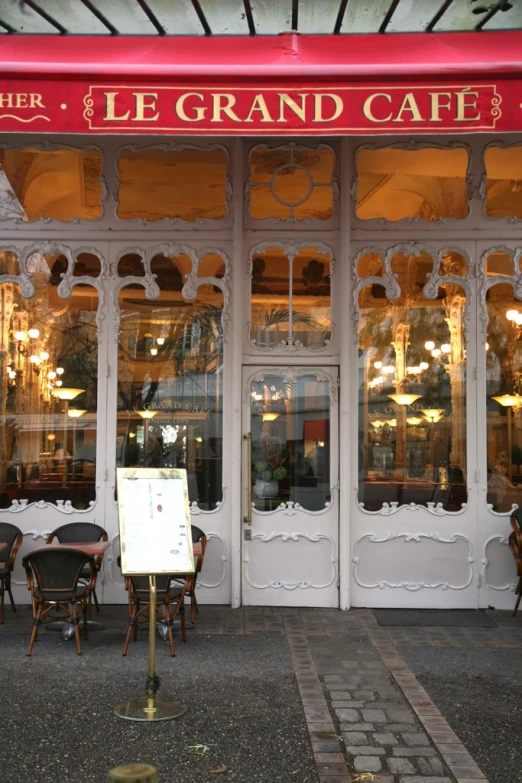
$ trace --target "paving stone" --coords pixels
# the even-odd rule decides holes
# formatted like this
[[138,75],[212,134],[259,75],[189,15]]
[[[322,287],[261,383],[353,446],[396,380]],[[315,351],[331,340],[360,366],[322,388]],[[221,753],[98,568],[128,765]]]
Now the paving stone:
[[437,754],[436,750],[430,747],[416,748],[394,747],[392,750],[393,755],[399,757],[416,757],[420,756],[429,757],[436,756]]
[[375,692],[371,690],[356,690],[353,694],[354,698],[363,700],[367,701],[371,701],[375,700],[376,696]]
[[328,693],[332,701],[341,700],[351,700],[352,697],[349,691],[342,690],[333,690]]
[[335,700],[336,701],[332,701],[332,708],[336,710],[338,709],[355,708],[362,708],[365,706],[365,702],[361,701],[347,700],[346,701],[340,700],[339,701]]
[[341,732],[360,731],[375,731],[374,724],[365,723],[364,721],[359,723],[354,723],[350,724],[348,723],[345,724],[341,723],[340,726]]
[[355,771],[360,773],[369,772],[379,772],[382,768],[381,759],[377,756],[372,755],[372,756],[367,755],[365,756],[358,756],[354,758],[353,762]]
[[401,776],[399,779],[399,783],[452,783],[451,779],[447,777],[431,776],[427,777],[414,775],[415,776]]
[[398,741],[397,737],[391,733],[374,733],[373,736],[374,741],[382,745],[397,745]]
[[474,765],[473,766],[469,766],[451,765],[450,768],[453,774],[457,777],[466,777],[470,778],[474,780],[485,780],[485,776],[479,768]]
[[375,709],[363,709],[362,713],[364,720],[369,722],[382,723],[386,722],[386,717],[385,713],[381,710]]
[[335,712],[340,722],[355,723],[361,720],[359,713],[354,709],[339,709],[334,711]]
[[429,739],[425,734],[419,733],[403,733],[402,737],[405,743],[409,746],[413,746],[417,747],[422,746],[426,746],[430,745]]
[[388,719],[391,722],[401,722],[405,724],[411,724],[415,723],[415,718],[409,711],[400,709],[387,709]]
[[347,732],[343,733],[343,737],[346,743],[352,745],[363,745],[367,744],[367,735],[362,732]]
[[444,770],[443,766],[441,762],[438,758],[431,758],[427,759],[422,757],[416,757],[416,763],[418,768],[421,773],[425,775],[444,775]]
[[375,755],[382,756],[386,754],[385,748],[379,748],[367,745],[358,745],[356,746],[346,745],[346,749],[347,753],[354,756],[360,754]]
[[408,759],[402,758],[392,758],[394,757],[386,759],[386,762],[390,771],[394,774],[405,774],[403,773],[412,774],[417,771]]

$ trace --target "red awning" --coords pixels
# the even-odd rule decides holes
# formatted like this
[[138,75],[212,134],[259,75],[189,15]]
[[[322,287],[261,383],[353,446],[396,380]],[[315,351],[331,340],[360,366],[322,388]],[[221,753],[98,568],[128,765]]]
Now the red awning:
[[0,74],[32,77],[57,76],[67,79],[76,77],[172,80],[199,80],[206,78],[230,80],[274,80],[327,79],[331,80],[412,79],[431,77],[488,77],[518,75],[522,72],[522,31],[497,32],[396,34],[339,36],[302,36],[290,33],[274,37],[212,37],[208,38],[158,37],[117,37],[109,38],[70,36],[51,38],[47,36],[3,36],[0,51]]

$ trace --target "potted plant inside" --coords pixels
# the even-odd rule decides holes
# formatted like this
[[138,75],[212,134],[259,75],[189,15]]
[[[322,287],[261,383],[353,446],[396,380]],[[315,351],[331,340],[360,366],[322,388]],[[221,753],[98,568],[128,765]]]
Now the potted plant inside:
[[269,462],[258,462],[254,464],[254,475],[255,481],[253,491],[257,498],[272,498],[277,496],[279,491],[278,481],[287,477],[287,470],[283,467],[273,467]]

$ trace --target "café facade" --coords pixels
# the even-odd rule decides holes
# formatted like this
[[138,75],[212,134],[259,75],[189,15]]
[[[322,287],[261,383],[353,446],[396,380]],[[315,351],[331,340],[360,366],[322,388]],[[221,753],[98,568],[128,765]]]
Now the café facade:
[[[199,591],[199,603],[266,606],[512,608],[516,574],[508,546],[509,512],[522,496],[522,86],[519,32],[353,36],[296,36],[230,38],[89,37],[4,36],[0,72],[0,520],[15,523],[24,533],[23,555],[61,523],[87,521],[105,526],[110,539],[97,594],[110,604],[127,600],[120,571],[116,478],[118,467],[181,467],[187,470],[192,522],[206,532],[208,545]],[[14,576],[17,600],[27,602],[20,555]]]

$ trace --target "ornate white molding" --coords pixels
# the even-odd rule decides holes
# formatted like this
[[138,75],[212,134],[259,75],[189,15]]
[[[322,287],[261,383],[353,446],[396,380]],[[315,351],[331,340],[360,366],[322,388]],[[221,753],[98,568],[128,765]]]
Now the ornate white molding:
[[[365,514],[374,516],[378,515],[383,516],[390,516],[402,510],[411,511],[424,511],[436,516],[457,516],[462,514],[466,511],[468,504],[463,502],[460,510],[454,512],[445,510],[441,502],[427,502],[426,506],[412,502],[408,504],[399,505],[397,501],[383,502],[381,509],[373,511],[365,508],[363,502],[358,501],[357,505],[360,511]],[[358,492],[358,487],[354,487],[354,491]]]
[[[474,559],[470,541],[464,535],[456,534],[446,540],[436,533],[396,533],[392,532],[380,539],[376,534],[368,533],[361,536],[356,540],[354,547],[354,556],[352,560],[354,564],[354,578],[358,585],[366,589],[403,588],[413,592],[423,589],[464,590],[471,584],[473,577],[473,567]],[[441,581],[436,583],[430,583],[422,581],[412,582],[405,581],[392,583],[385,580],[378,581],[373,584],[367,584],[361,581],[358,576],[358,565],[360,561],[358,547],[363,540],[368,539],[371,543],[382,544],[402,537],[407,544],[412,542],[419,544],[424,539],[444,544],[452,544],[462,541],[468,545],[468,554],[467,561],[469,572],[468,580],[463,585],[452,585],[448,582]]]
[[291,367],[278,367],[264,368],[253,373],[248,377],[244,391],[245,400],[249,405],[251,401],[250,391],[251,384],[255,382],[263,382],[266,377],[274,376],[280,378],[286,383],[294,385],[300,377],[313,376],[318,381],[328,383],[328,392],[331,406],[337,401],[338,395],[338,389],[334,378],[324,370],[309,366]]
[[332,500],[326,503],[322,509],[315,511],[309,510],[299,503],[290,501],[281,503],[277,508],[268,511],[264,511],[255,508],[255,504],[252,502],[252,510],[253,514],[265,517],[271,516],[278,513],[281,513],[287,516],[294,516],[298,513],[304,513],[310,516],[319,516],[331,510],[334,503],[334,487],[331,488],[332,496]]
[[247,545],[245,545],[243,560],[245,564],[245,580],[253,589],[264,589],[268,588],[294,590],[297,588],[304,589],[324,589],[332,585],[336,577],[336,567],[337,559],[335,553],[335,542],[331,537],[321,533],[315,534],[310,534],[302,532],[294,532],[290,533],[284,532],[277,533],[273,532],[269,534],[256,534],[252,536],[252,542],[257,540],[263,543],[268,543],[279,537],[284,542],[298,542],[299,538],[303,538],[312,543],[317,543],[322,540],[328,541],[331,546],[331,555],[329,559],[331,567],[331,576],[330,580],[322,584],[315,584],[314,582],[305,580],[297,582],[285,581],[270,581],[264,584],[256,584],[251,580],[249,572],[249,566],[250,560]]
[[25,511],[29,509],[45,509],[50,508],[63,514],[69,515],[74,513],[77,514],[85,514],[90,512],[95,508],[98,497],[93,501],[89,501],[89,508],[82,509],[78,509],[73,506],[71,500],[56,500],[56,504],[42,500],[36,501],[29,503],[27,499],[13,499],[11,506],[4,509],[0,509],[0,513],[4,512],[17,514]]
[[502,545],[508,546],[508,537],[498,534],[489,537],[484,543],[483,554],[481,561],[483,568],[482,572],[486,583],[488,587],[494,590],[501,591],[509,590],[514,592],[516,587],[516,582],[508,582],[502,585],[496,585],[489,582],[487,576],[487,572],[489,561],[487,554],[487,548],[493,541],[497,541]]
[[[196,587],[199,588],[216,589],[224,582],[227,574],[228,566],[228,560],[225,541],[217,533],[206,533],[207,541],[207,549],[209,540],[218,540],[222,548],[222,551],[220,559],[222,570],[221,578],[213,584],[204,582],[201,578],[198,579]],[[207,553],[205,560],[208,555]]]

